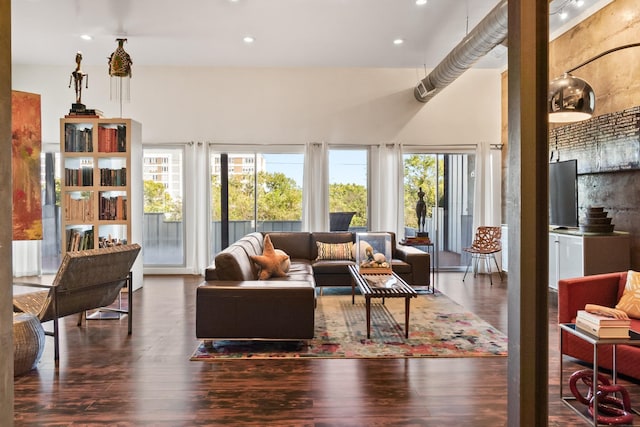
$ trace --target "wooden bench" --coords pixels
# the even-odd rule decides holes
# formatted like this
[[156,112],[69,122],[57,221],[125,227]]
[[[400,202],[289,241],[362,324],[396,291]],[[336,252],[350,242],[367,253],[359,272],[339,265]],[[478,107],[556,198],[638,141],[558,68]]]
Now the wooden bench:
[[378,287],[370,284],[366,278],[358,271],[358,267],[352,264],[348,268],[352,277],[352,304],[355,304],[355,286],[357,285],[361,293],[365,298],[366,310],[367,334],[367,338],[370,339],[371,319],[371,298],[381,298],[383,305],[385,298],[405,298],[405,338],[409,338],[410,299],[417,297],[417,292],[410,286],[399,276],[394,272],[389,275],[379,275],[382,276],[387,276],[393,280],[393,285],[388,287]]

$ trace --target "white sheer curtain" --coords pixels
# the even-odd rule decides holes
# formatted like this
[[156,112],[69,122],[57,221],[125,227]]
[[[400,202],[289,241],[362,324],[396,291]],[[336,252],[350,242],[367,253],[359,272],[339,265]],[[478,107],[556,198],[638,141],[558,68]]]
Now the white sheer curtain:
[[328,145],[324,142],[320,143],[307,143],[305,149],[303,183],[303,215],[302,230],[309,231],[329,231],[329,217],[328,213],[329,209],[328,182],[329,178],[328,157]]
[[401,144],[383,144],[371,147],[370,156],[370,188],[369,192],[370,198],[370,205],[369,226],[372,231],[394,231],[398,237],[403,235],[404,219],[404,181],[402,148]]
[[42,244],[42,240],[28,240],[24,241],[12,241],[12,253],[13,277],[35,276],[42,274],[42,255],[41,250]]
[[185,209],[184,217],[186,221],[186,232],[187,238],[185,239],[187,260],[193,260],[191,265],[187,262],[186,269],[193,274],[204,274],[204,270],[209,264],[208,238],[209,232],[209,209],[207,205],[210,199],[209,194],[210,188],[208,184],[211,178],[203,179],[210,176],[208,167],[209,155],[208,146],[201,142],[188,144],[186,151],[185,168],[193,173],[185,173],[185,195],[188,200],[192,200],[193,209]]
[[474,194],[473,231],[475,233],[476,228],[481,225],[486,226],[500,226],[501,199],[501,182],[500,178],[501,168],[501,154],[500,150],[492,150],[489,143],[484,142],[479,144],[476,149],[475,185]]

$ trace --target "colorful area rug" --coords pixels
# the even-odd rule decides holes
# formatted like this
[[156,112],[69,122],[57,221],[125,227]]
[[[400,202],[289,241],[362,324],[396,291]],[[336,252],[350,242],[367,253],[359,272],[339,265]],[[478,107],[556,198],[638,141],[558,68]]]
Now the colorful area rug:
[[260,341],[214,341],[211,347],[201,342],[190,359],[196,361],[214,361],[222,359],[318,358],[417,358],[421,357],[442,358],[507,356],[507,337],[482,319],[469,312],[437,290],[434,295],[421,295],[411,300],[409,338],[404,337],[404,298],[386,299],[384,306],[380,300],[371,300],[371,339],[366,339],[366,316],[364,299],[356,294],[356,304],[352,304],[350,295],[319,295],[315,319],[316,327],[315,338],[306,342]]

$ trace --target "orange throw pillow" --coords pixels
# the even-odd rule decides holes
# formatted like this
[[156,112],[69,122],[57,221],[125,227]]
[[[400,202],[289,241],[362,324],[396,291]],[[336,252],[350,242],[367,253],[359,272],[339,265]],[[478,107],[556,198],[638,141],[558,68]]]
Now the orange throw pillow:
[[262,255],[253,255],[249,257],[260,267],[259,280],[266,280],[272,277],[285,277],[287,274],[289,256],[282,251],[276,252],[269,236],[267,234],[264,239],[264,247]]
[[615,308],[626,312],[629,317],[640,319],[640,272],[629,270],[627,275],[627,279],[622,297]]

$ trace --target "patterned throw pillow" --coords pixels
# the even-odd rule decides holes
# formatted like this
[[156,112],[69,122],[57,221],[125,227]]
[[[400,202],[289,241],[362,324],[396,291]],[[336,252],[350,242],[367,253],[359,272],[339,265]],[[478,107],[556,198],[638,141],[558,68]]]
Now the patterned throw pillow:
[[353,244],[352,242],[338,243],[332,243],[316,242],[318,251],[318,255],[316,260],[352,260],[352,248]]
[[627,276],[627,280],[623,294],[615,308],[626,312],[629,317],[640,319],[640,272],[629,270]]

